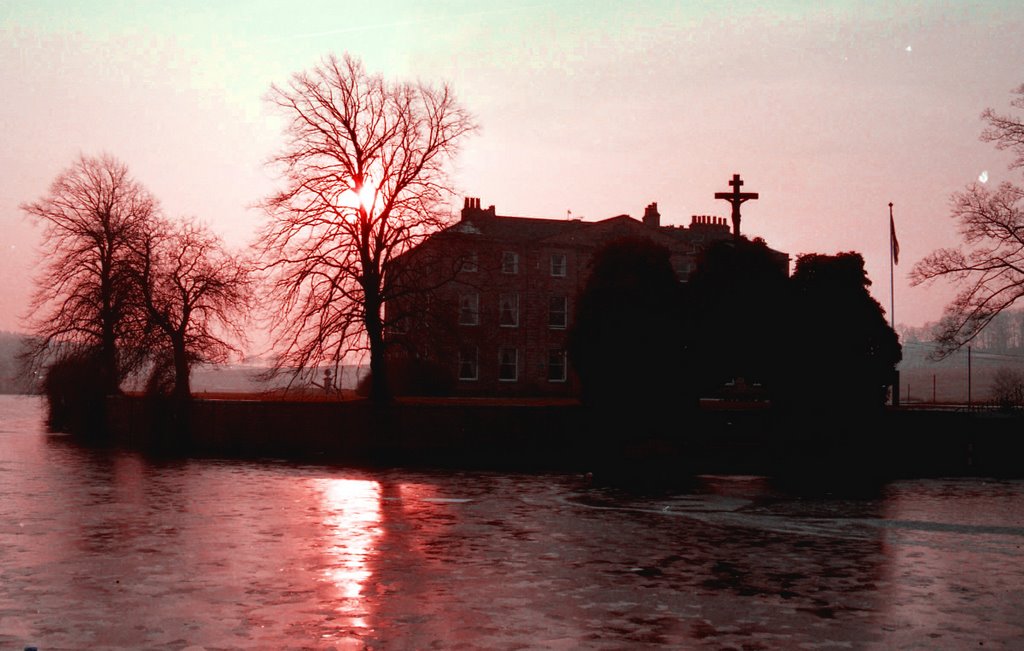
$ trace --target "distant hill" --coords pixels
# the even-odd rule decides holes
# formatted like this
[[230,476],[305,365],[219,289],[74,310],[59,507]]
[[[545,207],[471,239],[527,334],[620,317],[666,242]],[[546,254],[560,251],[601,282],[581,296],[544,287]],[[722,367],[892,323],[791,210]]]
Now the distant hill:
[[[261,376],[267,371],[267,366],[258,364],[246,365],[206,365],[195,368],[192,374],[192,389],[194,393],[207,392],[236,392],[249,393],[287,386],[291,379],[290,375],[285,374],[270,380],[263,380]],[[355,389],[358,382],[367,371],[365,366],[342,366],[340,380],[334,383],[338,389]],[[296,381],[291,385],[298,389],[320,389],[316,384]],[[322,377],[318,377],[317,381],[322,382]]]
[[[269,368],[269,364],[256,361],[245,364],[199,365],[193,368],[191,378],[191,386],[193,393],[254,393],[286,387],[291,381],[291,375],[284,373],[268,380],[263,377]],[[342,366],[340,382],[335,382],[337,389],[354,389],[367,370],[365,366]],[[141,376],[123,383],[124,389],[131,391],[142,391],[145,386],[145,377]],[[319,390],[320,387],[307,381],[293,381],[291,387],[297,389],[310,389]]]
[[[254,393],[286,386],[291,376],[283,375],[265,382],[260,376],[266,372],[269,364],[251,359],[251,363],[232,365],[200,365],[193,369],[192,386],[194,392]],[[0,331],[0,394],[12,394],[33,393],[37,391],[33,378],[25,378],[19,368],[18,356],[24,348],[29,336],[19,333]],[[362,376],[367,372],[365,366],[343,366],[341,381],[336,383],[339,389],[354,389]],[[125,389],[141,390],[145,383],[144,377],[125,382]],[[297,382],[292,385],[299,389],[314,389],[319,388],[307,382]]]
[[26,335],[4,331],[0,331],[0,394],[29,393],[34,391],[32,379],[23,377],[21,375],[17,358],[24,346],[28,338]]
[[900,371],[900,396],[903,403],[967,403],[982,404],[991,400],[994,376],[999,369],[1006,368],[1024,371],[1024,349],[1011,349],[993,350],[972,346],[969,362],[966,347],[937,362],[930,357],[936,346],[932,342],[912,341],[903,343],[903,360],[898,367]]

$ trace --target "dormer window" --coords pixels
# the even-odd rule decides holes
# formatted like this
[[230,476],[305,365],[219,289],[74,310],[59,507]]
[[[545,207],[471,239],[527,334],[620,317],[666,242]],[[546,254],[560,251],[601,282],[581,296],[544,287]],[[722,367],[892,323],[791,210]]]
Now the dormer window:
[[519,257],[517,253],[509,251],[504,251],[502,255],[502,263],[501,270],[503,274],[517,274],[519,266]]

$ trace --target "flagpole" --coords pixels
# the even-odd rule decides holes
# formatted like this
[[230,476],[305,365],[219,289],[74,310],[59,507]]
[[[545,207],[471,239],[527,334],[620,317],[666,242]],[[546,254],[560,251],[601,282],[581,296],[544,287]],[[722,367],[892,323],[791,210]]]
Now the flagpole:
[[890,295],[891,307],[890,311],[891,319],[891,327],[895,332],[894,290],[894,246],[893,237],[894,233],[893,226],[893,203],[889,201],[890,223]]
[[[889,201],[890,223],[890,305],[891,327],[895,334],[894,285],[894,264],[898,245],[895,239],[895,230],[893,216],[893,203]],[[900,372],[894,365],[891,392],[891,398],[892,406],[898,407],[900,403],[899,395],[900,387]]]

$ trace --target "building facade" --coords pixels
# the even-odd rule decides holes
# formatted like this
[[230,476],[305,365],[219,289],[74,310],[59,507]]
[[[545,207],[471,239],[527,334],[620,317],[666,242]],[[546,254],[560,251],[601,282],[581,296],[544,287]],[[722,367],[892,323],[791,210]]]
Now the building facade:
[[[569,219],[524,218],[496,214],[494,205],[482,209],[479,198],[466,198],[459,222],[424,241],[409,257],[417,271],[416,284],[420,290],[387,305],[388,338],[397,354],[433,362],[452,375],[456,395],[578,397],[580,389],[565,349],[578,297],[585,288],[593,255],[605,244],[622,238],[644,238],[666,247],[677,276],[684,282],[705,246],[733,237],[725,218],[693,215],[689,227],[662,226],[656,203],[648,204],[640,221],[625,214],[595,222]],[[779,253],[787,268],[789,257]]]

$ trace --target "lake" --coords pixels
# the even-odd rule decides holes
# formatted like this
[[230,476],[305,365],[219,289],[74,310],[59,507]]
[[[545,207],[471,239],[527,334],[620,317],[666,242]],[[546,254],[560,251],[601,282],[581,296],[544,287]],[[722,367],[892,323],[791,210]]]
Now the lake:
[[585,476],[351,468],[274,460],[154,459],[131,451],[88,448],[44,430],[44,403],[37,397],[0,396],[0,649],[337,649],[825,649],[911,649],[1024,648],[1024,481],[980,478],[921,479],[855,486],[804,485],[754,476],[698,476],[670,488],[644,489],[597,484]]

